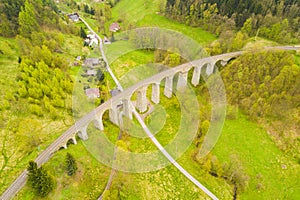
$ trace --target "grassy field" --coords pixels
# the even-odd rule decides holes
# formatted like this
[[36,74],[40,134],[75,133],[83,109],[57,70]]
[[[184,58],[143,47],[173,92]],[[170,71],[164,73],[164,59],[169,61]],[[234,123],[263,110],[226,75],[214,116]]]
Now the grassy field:
[[171,20],[166,18],[166,17],[156,14],[146,15],[141,21],[139,21],[137,25],[140,27],[159,27],[161,28],[174,30],[179,32],[193,39],[202,45],[208,44],[216,39],[217,38],[210,33],[200,28],[191,27]]
[[[216,39],[216,37],[200,28],[195,28],[170,20],[163,16],[159,13],[162,1],[156,0],[152,1],[136,0],[122,0],[113,8],[112,13],[112,19],[107,25],[107,26],[112,22],[119,20],[119,19],[125,23],[131,23],[139,27],[158,27],[166,29],[170,29],[174,31],[177,31],[193,39],[202,45],[208,44]],[[122,23],[121,26],[122,29]]]
[[137,50],[123,55],[116,60],[112,63],[111,67],[113,71],[117,76],[120,79],[127,74],[133,69],[149,63],[153,63],[154,61],[154,56],[153,52],[149,52],[140,50]]
[[159,11],[160,2],[163,2],[160,0],[147,1],[139,0],[122,0],[115,6],[112,12],[112,17],[116,20],[121,19],[125,19],[131,22],[132,22],[136,23],[142,19],[147,15],[152,14],[154,14]]
[[299,199],[300,195],[300,181],[296,178],[300,176],[300,170],[299,163],[293,158],[289,157],[279,150],[269,137],[266,131],[261,128],[255,123],[248,121],[244,115],[239,114],[237,119],[233,120],[226,120],[222,135],[219,140],[212,153],[216,155],[221,162],[229,162],[230,157],[234,155],[238,157],[238,159],[242,164],[246,172],[250,177],[249,186],[246,190],[240,197],[240,199]]

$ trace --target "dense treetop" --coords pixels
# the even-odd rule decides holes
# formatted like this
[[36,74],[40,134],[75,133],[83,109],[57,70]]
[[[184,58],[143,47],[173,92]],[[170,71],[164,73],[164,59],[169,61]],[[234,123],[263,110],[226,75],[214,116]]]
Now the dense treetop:
[[58,10],[53,0],[4,0],[0,2],[0,11],[1,15],[0,22],[1,22],[0,29],[0,36],[6,36],[10,37],[15,36],[18,32],[22,35],[25,34],[24,36],[30,33],[34,30],[37,30],[38,25],[43,27],[52,28],[56,27],[59,23],[59,17],[55,14]]
[[185,23],[195,26],[201,26],[219,35],[224,30],[240,29],[249,18],[251,26],[251,31],[249,35],[255,35],[259,33],[262,36],[281,42],[296,42],[291,38],[296,38],[299,42],[300,34],[300,2],[296,0],[219,0],[167,0],[165,12],[167,16]]

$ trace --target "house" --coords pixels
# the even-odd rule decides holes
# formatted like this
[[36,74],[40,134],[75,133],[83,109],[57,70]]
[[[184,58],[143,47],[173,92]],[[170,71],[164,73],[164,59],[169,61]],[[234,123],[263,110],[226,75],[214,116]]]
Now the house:
[[112,32],[116,32],[121,29],[120,28],[120,27],[118,23],[115,22],[111,24],[109,28],[110,31]]
[[85,92],[86,96],[90,99],[95,99],[100,97],[100,93],[98,88],[89,88],[85,90]]
[[85,44],[91,47],[93,44],[99,45],[98,44],[98,40],[95,34],[88,34],[86,39],[85,40]]
[[95,39],[91,39],[89,44],[90,48],[93,44],[98,45],[98,39],[94,38]]
[[100,60],[97,58],[87,58],[84,62],[84,66],[90,67],[94,67],[95,66],[100,65]]
[[86,72],[87,76],[96,76],[97,75],[97,71],[95,70],[87,70],[87,74]]
[[78,22],[79,20],[79,14],[77,13],[71,13],[73,14],[68,14],[69,19],[70,19],[74,22]]

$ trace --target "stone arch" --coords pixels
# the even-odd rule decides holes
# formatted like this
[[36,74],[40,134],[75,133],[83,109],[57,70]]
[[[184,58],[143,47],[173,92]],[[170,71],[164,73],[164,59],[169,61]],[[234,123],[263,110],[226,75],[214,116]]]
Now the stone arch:
[[192,85],[196,87],[200,82],[202,68],[204,65],[202,62],[200,65],[196,66],[193,67],[193,71],[191,83],[192,83]]
[[72,144],[76,145],[77,144],[76,135],[72,136],[74,137],[69,138],[66,144],[67,144],[67,146],[71,145]]
[[164,78],[164,94],[167,98],[171,98],[172,96],[173,90],[174,78],[175,74],[170,74],[172,75],[166,76]]
[[104,130],[103,117],[104,113],[108,110],[104,110],[104,111],[99,112],[95,114],[94,122],[94,126],[98,129],[100,130]]
[[126,97],[128,98],[124,98],[122,99],[123,109],[123,115],[130,119],[133,119],[132,112],[132,108],[133,110],[132,105],[130,99],[130,97]]
[[89,124],[88,122],[88,124],[84,125],[77,130],[77,134],[80,139],[84,140],[84,141],[88,139],[87,128]]
[[62,150],[67,149],[67,143],[63,143],[65,144],[60,144],[62,145],[58,146],[57,151],[58,151]]
[[135,89],[136,99],[136,107],[139,111],[139,112],[143,113],[147,111],[148,107],[148,102],[147,93],[149,85],[147,84],[144,85],[140,87],[136,90]]
[[180,70],[176,73],[177,77],[176,90],[182,89],[183,88],[187,86],[188,82],[188,75],[190,68],[182,68],[184,69]]
[[159,81],[151,83],[151,101],[156,104],[158,104],[160,101],[160,82],[162,81],[157,82]]
[[109,111],[109,120],[114,124],[118,126],[119,125],[118,112],[118,104],[116,103],[112,103],[110,108],[108,109]]
[[206,68],[206,75],[209,76],[214,73],[215,67],[217,61],[211,61],[207,63]]

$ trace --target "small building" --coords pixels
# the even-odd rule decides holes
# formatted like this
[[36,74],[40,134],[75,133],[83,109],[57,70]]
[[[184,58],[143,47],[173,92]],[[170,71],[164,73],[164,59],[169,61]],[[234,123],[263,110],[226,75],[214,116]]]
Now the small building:
[[74,22],[78,22],[79,20],[79,14],[77,13],[71,13],[73,14],[68,14],[69,19],[73,21]]
[[111,24],[109,28],[110,31],[112,32],[116,32],[120,30],[120,25],[117,23],[115,22]]
[[88,39],[92,39],[96,38],[96,35],[92,34],[88,34],[87,37]]
[[92,44],[98,45],[98,39],[94,38],[95,39],[91,39],[89,43],[89,45],[90,47],[94,45]]
[[85,92],[86,96],[90,99],[95,99],[100,97],[100,93],[98,88],[89,88],[85,90]]
[[85,40],[85,44],[91,47],[93,44],[99,45],[97,44],[99,43],[97,38],[95,34],[88,34],[86,39]]
[[104,37],[104,44],[111,44],[111,41],[106,37]]
[[96,76],[97,74],[96,70],[87,70],[87,74],[86,72],[87,76]]
[[88,67],[93,67],[99,65],[100,65],[100,60],[97,58],[88,58],[84,61],[84,65]]
[[110,91],[111,96],[113,97],[121,93],[122,92],[118,89],[114,89]]
[[77,56],[76,59],[78,61],[82,60],[81,59],[81,56]]

